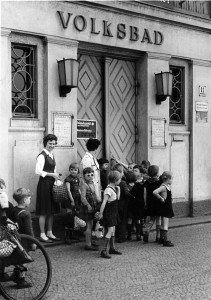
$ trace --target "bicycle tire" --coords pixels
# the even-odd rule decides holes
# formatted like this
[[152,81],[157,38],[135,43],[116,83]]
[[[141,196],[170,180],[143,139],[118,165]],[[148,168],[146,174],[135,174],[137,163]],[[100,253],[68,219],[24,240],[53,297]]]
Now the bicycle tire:
[[[52,267],[50,259],[43,245],[35,238],[24,234],[20,234],[20,241],[22,245],[34,260],[33,262],[26,265],[27,270],[25,273],[25,280],[33,285],[27,288],[22,289],[18,289],[17,285],[14,281],[0,282],[0,294],[7,300],[38,300],[42,299],[48,290],[51,282],[52,276]],[[5,268],[5,273],[9,275],[13,274],[14,270],[14,266],[10,266]],[[28,246],[24,246],[33,244],[37,245],[35,251],[28,251]]]

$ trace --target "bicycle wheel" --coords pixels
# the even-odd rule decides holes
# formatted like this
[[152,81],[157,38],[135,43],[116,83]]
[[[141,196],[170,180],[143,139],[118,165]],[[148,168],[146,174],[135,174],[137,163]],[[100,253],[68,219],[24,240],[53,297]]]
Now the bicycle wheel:
[[[20,240],[21,244],[30,255],[33,259],[33,262],[23,265],[26,269],[25,273],[25,280],[33,285],[27,288],[19,289],[18,290],[17,285],[14,281],[0,282],[0,292],[5,299],[10,300],[37,300],[42,299],[48,290],[51,282],[52,274],[52,268],[51,264],[50,259],[45,249],[40,242],[36,239],[28,235],[20,234]],[[4,272],[10,276],[14,273],[14,265],[9,266],[5,268]],[[36,251],[31,251],[31,244],[36,244]]]

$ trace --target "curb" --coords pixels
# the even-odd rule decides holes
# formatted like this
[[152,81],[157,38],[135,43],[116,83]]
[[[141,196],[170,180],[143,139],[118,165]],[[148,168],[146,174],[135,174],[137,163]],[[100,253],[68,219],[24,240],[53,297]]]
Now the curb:
[[[175,225],[173,224],[169,226],[169,229],[176,229],[176,228],[192,226],[206,224],[211,223],[211,220],[207,220],[209,221],[199,221],[191,223],[183,224],[175,224]],[[41,243],[45,248],[58,246],[61,245],[67,245],[64,240],[59,241],[55,242],[49,244],[41,242]],[[72,243],[69,245],[79,243],[85,241],[82,239],[80,240],[72,240]],[[39,237],[35,237],[38,239],[39,241]],[[154,229],[153,229],[152,232],[156,230]]]

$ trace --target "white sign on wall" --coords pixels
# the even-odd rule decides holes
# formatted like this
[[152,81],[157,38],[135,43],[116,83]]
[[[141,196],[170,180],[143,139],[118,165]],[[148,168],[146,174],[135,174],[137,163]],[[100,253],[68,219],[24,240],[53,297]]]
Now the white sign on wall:
[[196,111],[204,112],[208,112],[208,102],[204,102],[196,101]]
[[151,121],[151,147],[156,148],[162,148],[166,147],[165,136],[165,126],[166,120],[162,118],[152,118]]

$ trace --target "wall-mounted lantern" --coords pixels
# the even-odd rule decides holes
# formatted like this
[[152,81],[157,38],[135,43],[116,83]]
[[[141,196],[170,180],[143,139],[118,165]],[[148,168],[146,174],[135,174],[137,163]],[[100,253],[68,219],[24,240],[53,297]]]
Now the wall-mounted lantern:
[[63,58],[63,60],[57,61],[58,63],[58,67],[60,84],[59,89],[60,97],[66,97],[66,94],[70,92],[72,88],[74,88],[78,86],[78,81],[79,65],[79,61],[74,59],[67,59]]
[[155,74],[156,86],[157,90],[156,99],[156,104],[161,104],[161,102],[166,100],[167,97],[172,95],[173,76],[174,75],[170,72],[160,72],[162,73]]

